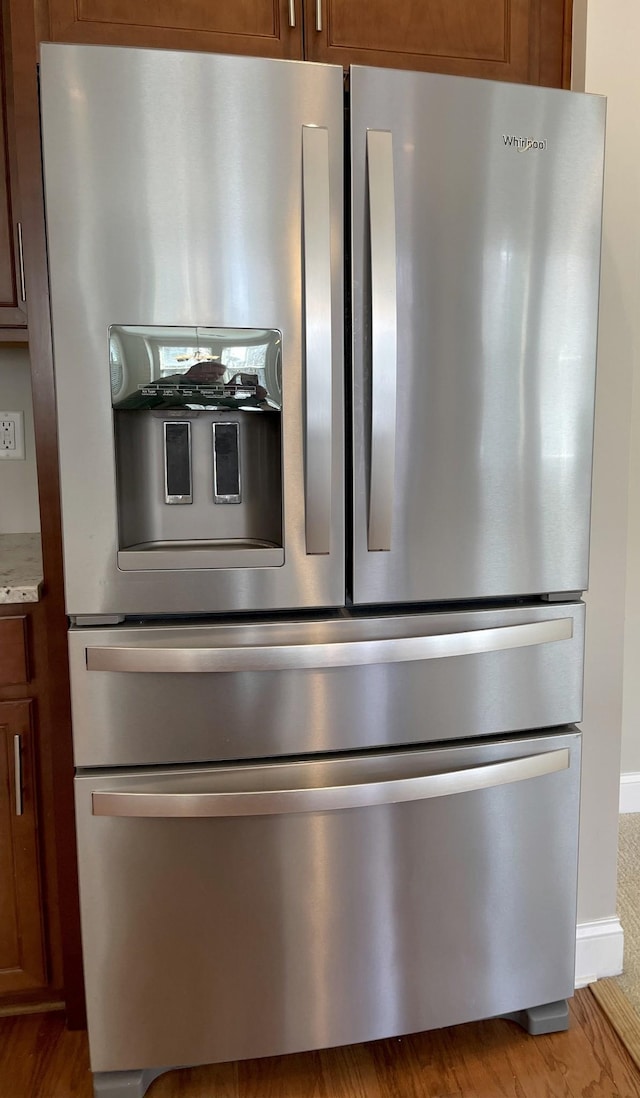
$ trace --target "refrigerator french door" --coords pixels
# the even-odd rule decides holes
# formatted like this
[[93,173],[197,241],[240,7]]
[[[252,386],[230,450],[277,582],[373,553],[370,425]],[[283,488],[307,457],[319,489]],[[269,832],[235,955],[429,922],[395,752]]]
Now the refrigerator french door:
[[42,46],[42,123],[51,303],[58,413],[67,611],[72,615],[187,614],[344,605],[343,89],[341,68],[248,58],[47,44]]
[[357,604],[522,596],[585,590],[587,581],[605,100],[597,96],[571,95],[556,90],[353,66],[350,71],[351,193],[353,297],[353,598]]

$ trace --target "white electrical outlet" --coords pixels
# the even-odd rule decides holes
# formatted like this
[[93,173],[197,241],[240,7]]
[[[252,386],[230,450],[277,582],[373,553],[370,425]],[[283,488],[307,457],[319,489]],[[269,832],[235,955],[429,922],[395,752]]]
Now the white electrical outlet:
[[25,458],[24,435],[24,415],[23,411],[15,412],[0,411],[0,460],[20,460]]

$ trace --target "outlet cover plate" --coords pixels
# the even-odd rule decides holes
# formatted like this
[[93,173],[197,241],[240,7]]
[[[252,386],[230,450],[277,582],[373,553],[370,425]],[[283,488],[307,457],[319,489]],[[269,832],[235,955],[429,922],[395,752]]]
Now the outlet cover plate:
[[[0,460],[23,460],[25,456],[24,435],[24,415],[23,411],[13,412],[0,411]],[[10,438],[11,445],[6,445]]]

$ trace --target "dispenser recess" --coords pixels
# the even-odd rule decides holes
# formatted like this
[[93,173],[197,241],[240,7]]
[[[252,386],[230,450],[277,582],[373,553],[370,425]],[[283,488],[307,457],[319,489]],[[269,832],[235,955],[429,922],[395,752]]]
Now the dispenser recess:
[[276,330],[157,326],[111,326],[109,335],[118,514],[118,567],[124,570],[142,569],[280,566],[285,562],[283,546],[281,333]]

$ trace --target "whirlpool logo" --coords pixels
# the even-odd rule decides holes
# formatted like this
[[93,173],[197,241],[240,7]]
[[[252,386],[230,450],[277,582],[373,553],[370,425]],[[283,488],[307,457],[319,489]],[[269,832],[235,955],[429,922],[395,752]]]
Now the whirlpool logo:
[[538,139],[531,137],[523,137],[512,135],[504,135],[503,133],[502,137],[504,146],[515,148],[520,153],[532,150],[543,151],[547,149],[547,139]]

